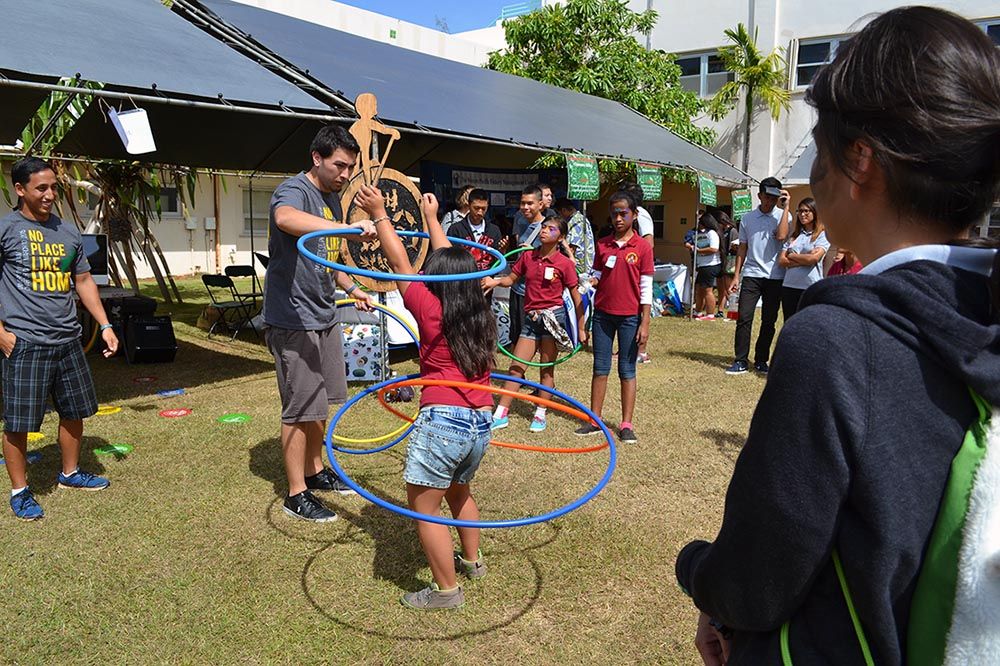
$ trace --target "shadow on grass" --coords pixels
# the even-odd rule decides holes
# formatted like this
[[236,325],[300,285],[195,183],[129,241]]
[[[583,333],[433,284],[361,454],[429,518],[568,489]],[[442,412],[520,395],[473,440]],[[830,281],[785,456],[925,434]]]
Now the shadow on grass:
[[667,356],[675,356],[707,365],[713,368],[726,369],[732,362],[732,357],[725,355],[690,351],[674,350],[667,351]]
[[[175,360],[169,363],[129,364],[122,355],[106,360],[92,353],[88,357],[101,403],[112,402],[139,397],[156,397],[157,392],[165,389],[182,388],[189,389],[203,385],[238,381],[242,382],[255,375],[273,372],[274,366],[272,362],[252,358],[250,353],[235,347],[226,350],[225,345],[216,345],[214,340],[204,345],[178,339],[178,350]],[[135,383],[135,377],[154,376],[156,381],[148,383]]]
[[721,453],[735,462],[746,441],[746,435],[738,432],[728,432],[716,429],[702,430],[699,434],[713,442]]

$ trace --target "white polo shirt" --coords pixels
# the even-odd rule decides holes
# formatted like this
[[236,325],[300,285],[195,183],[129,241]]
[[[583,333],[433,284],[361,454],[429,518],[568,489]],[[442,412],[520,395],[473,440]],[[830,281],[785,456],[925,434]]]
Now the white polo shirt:
[[786,270],[778,264],[777,258],[784,244],[775,238],[775,232],[784,210],[776,206],[770,213],[762,213],[759,207],[743,216],[739,228],[739,242],[747,244],[747,253],[741,272],[741,277],[748,277],[774,279],[783,279]]

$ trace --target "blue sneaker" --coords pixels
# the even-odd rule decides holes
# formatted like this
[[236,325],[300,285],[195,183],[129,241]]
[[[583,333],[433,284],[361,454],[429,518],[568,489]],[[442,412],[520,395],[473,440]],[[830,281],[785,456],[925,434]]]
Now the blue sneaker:
[[736,360],[726,371],[725,370],[726,374],[732,375],[745,374],[748,370],[748,363],[745,361]]
[[535,433],[544,431],[547,427],[547,423],[545,417],[535,416],[532,421],[529,427],[530,431]]
[[40,519],[44,517],[44,513],[41,507],[34,498],[29,488],[11,497],[10,502],[12,510],[17,518],[23,521],[32,521]]
[[89,491],[99,491],[106,488],[111,484],[108,479],[84,471],[78,470],[70,476],[66,476],[61,471],[58,476],[58,487],[66,489],[79,489]]
[[494,417],[491,426],[491,430],[499,430],[508,427],[509,423],[509,418],[506,416],[502,417]]

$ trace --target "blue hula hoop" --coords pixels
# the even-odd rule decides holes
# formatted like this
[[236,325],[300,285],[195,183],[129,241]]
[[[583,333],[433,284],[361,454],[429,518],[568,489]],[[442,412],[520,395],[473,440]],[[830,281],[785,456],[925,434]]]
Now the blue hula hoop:
[[[489,269],[465,273],[441,275],[407,274],[396,274],[359,268],[325,259],[315,254],[306,248],[306,243],[312,239],[330,236],[360,235],[361,230],[356,228],[340,228],[342,229],[322,230],[308,233],[300,237],[296,244],[300,253],[307,258],[323,266],[350,274],[362,276],[382,281],[437,282],[460,280],[476,280],[497,274],[507,267],[507,260],[499,251],[481,244],[461,239],[449,237],[450,243],[481,249],[500,261]],[[430,238],[427,232],[407,231],[396,231],[401,237]]]
[[[360,455],[376,453],[389,449],[408,437],[416,423],[411,423],[402,433],[387,443],[371,449],[349,449],[338,446],[333,446],[340,452]],[[371,303],[372,306],[401,325],[406,331],[410,333],[418,350],[420,346],[420,342],[418,338],[413,336],[412,327],[389,309],[377,303]],[[332,439],[334,428],[330,427],[326,441],[330,442]],[[351,303],[341,303],[336,306],[338,308],[351,306]],[[339,418],[340,413],[339,410],[335,419]]]
[[[568,402],[579,410],[585,413],[600,427],[608,442],[609,458],[607,469],[595,487],[571,503],[548,513],[516,519],[497,521],[470,521],[423,514],[401,507],[369,493],[348,476],[336,459],[332,435],[338,421],[344,413],[365,396],[398,382],[420,378],[419,372],[402,377],[392,378],[369,387],[348,400],[337,412],[329,423],[326,439],[326,448],[332,468],[347,485],[362,497],[382,508],[416,520],[449,526],[486,529],[516,527],[545,522],[564,515],[580,507],[599,493],[609,482],[616,466],[617,452],[613,436],[602,420],[585,405],[558,390],[522,378],[491,373],[492,380],[511,381],[545,391]],[[376,451],[372,450],[352,453],[372,453]]]

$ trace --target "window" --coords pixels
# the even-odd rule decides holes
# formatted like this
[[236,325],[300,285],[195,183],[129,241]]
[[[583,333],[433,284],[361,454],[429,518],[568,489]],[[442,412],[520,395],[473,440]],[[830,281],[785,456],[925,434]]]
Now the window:
[[243,235],[251,235],[251,230],[254,236],[266,236],[269,223],[269,208],[273,190],[269,189],[259,189],[255,188],[252,193],[252,227],[251,223],[251,193],[249,189],[242,189],[243,221]]
[[725,70],[722,61],[717,52],[713,52],[676,58],[676,63],[681,69],[680,83],[683,88],[697,94],[702,97],[712,97],[725,83],[733,80],[733,73]]
[[664,221],[665,205],[650,205],[648,211],[653,221],[653,225],[654,229],[653,234],[653,238],[665,238],[664,231]]
[[831,39],[800,42],[798,48],[795,83],[796,87],[807,87],[822,65],[826,64],[832,61],[840,44],[846,42],[850,37],[843,37]]
[[1000,46],[1000,18],[990,19],[976,22],[976,25],[980,27],[993,41],[998,46]]
[[[180,204],[177,189],[174,187],[160,187],[160,209],[162,217],[180,217]],[[150,206],[151,211],[155,213],[156,208],[155,203],[151,197]]]
[[996,201],[986,224],[986,235],[992,238],[1000,238],[1000,201]]

